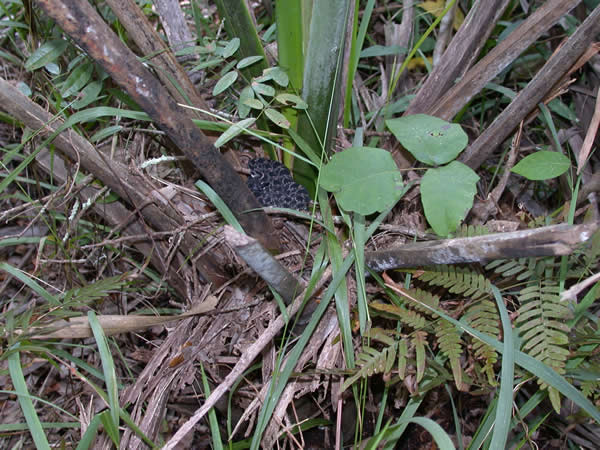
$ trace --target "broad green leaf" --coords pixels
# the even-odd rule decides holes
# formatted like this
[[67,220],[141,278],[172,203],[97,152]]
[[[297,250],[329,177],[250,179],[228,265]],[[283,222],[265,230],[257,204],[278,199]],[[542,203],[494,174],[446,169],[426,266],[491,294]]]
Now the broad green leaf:
[[334,155],[329,163],[323,167],[321,174],[321,187],[335,194],[337,201],[344,210],[357,212],[363,215],[371,214],[377,211],[382,211],[394,204],[399,200],[403,192],[402,178],[390,153],[382,149],[369,147],[351,147]]
[[553,151],[540,151],[529,155],[524,158],[511,169],[512,172],[519,174],[530,180],[543,180],[553,178],[561,175],[568,170],[571,164],[569,158],[560,153]]
[[287,93],[278,94],[275,98],[275,100],[287,106],[291,106],[297,109],[307,109],[308,105],[302,98],[296,95]]
[[455,231],[473,204],[473,200],[476,193],[476,186],[479,176],[467,166],[454,160],[448,166],[427,170],[421,181],[421,198],[427,220],[437,234],[441,236],[447,236],[451,232]]
[[276,110],[268,107],[265,111],[265,115],[274,123],[280,127],[286,129],[290,128],[290,123],[288,119],[282,114]]
[[254,118],[248,118],[234,124],[225,131],[217,140],[214,144],[215,147],[218,148],[226,143],[241,133],[247,128],[253,124],[257,120]]
[[79,97],[71,106],[74,109],[79,109],[83,108],[87,106],[91,103],[97,100],[100,93],[102,89],[103,83],[100,81],[93,81],[83,88]]
[[215,96],[221,93],[231,86],[238,78],[238,72],[234,71],[231,71],[227,73],[218,81],[213,89],[213,95]]
[[400,142],[416,159],[425,164],[432,165],[441,165],[453,160],[467,146],[468,138],[460,125],[450,123],[436,117],[420,114],[416,114],[388,120],[385,124]]
[[235,37],[226,45],[221,54],[222,57],[226,59],[232,56],[239,49],[240,45],[240,39],[236,37]]
[[93,71],[93,65],[90,61],[86,61],[74,68],[67,79],[61,87],[62,95],[66,98],[72,95],[79,93],[91,78]]
[[242,69],[247,67],[263,59],[265,59],[261,56],[255,55],[257,56],[251,56],[244,58],[240,61],[238,63],[236,67],[238,69]]
[[32,71],[38,69],[58,59],[66,49],[68,46],[68,41],[61,39],[57,39],[45,43],[36,50],[27,60],[25,64],[25,70]]

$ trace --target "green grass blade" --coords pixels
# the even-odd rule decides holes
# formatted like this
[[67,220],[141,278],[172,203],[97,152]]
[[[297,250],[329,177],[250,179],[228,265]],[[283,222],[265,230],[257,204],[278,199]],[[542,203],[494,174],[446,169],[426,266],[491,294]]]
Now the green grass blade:
[[321,149],[325,154],[329,153],[336,128],[341,92],[341,76],[343,64],[343,54],[345,43],[345,37],[351,4],[349,0],[322,1],[312,12],[309,40],[305,62],[302,97],[309,106],[307,113],[300,115],[298,125],[298,134],[313,148]]
[[500,316],[503,329],[503,338],[504,336],[500,387],[496,412],[494,429],[490,449],[495,450],[504,450],[509,432],[512,413],[514,375],[514,357],[515,341],[513,335],[512,325],[502,297],[498,289],[492,285],[492,292],[496,301]]
[[235,216],[229,208],[212,188],[207,184],[201,180],[197,180],[195,184],[198,189],[206,195],[211,202],[223,217],[227,223],[233,227],[237,231],[241,233],[245,233],[243,229],[237,220]]
[[287,73],[292,87],[296,92],[301,92],[304,69],[304,49],[305,37],[308,33],[308,20],[307,15],[312,9],[312,1],[302,0],[276,0],[275,5],[275,9],[277,29],[277,37],[279,64]]
[[37,449],[51,449],[45,435],[42,425],[29,394],[19,358],[20,353],[16,351],[8,356],[8,365],[12,383],[18,395],[18,400],[22,411],[24,415],[34,442]]
[[353,82],[357,69],[361,51],[364,43],[369,24],[375,4],[375,0],[368,0],[364,8],[359,28],[357,34],[355,33],[359,14],[359,2],[356,2],[356,7],[354,15],[354,20],[351,47],[348,64],[348,70],[345,99],[343,122],[345,128],[350,127],[350,118],[352,106]]
[[32,291],[39,295],[43,298],[51,305],[56,306],[60,304],[58,298],[51,294],[47,291],[39,284],[25,272],[21,270],[16,268],[8,263],[0,262],[0,271],[4,271],[8,273],[14,277],[18,279],[24,284],[29,287]]
[[314,312],[312,317],[296,344],[290,353],[285,365],[281,371],[278,377],[273,379],[271,383],[270,392],[267,394],[265,403],[260,411],[250,449],[258,450],[263,433],[283,391],[284,390],[296,364],[307,344],[319,321],[325,312],[331,300],[354,261],[354,255],[350,254],[345,259],[339,271],[333,275],[333,279],[325,291],[319,304]]
[[362,336],[367,328],[367,325],[370,320],[368,310],[366,294],[365,277],[365,269],[364,246],[366,242],[365,234],[366,230],[365,225],[365,217],[357,213],[354,216],[353,249],[356,260],[355,269],[357,288],[357,303],[359,316],[360,332]]
[[87,315],[95,339],[97,344],[102,364],[105,382],[107,390],[108,402],[111,413],[109,418],[111,426],[118,431],[116,437],[113,433],[109,433],[114,442],[117,447],[119,446],[119,438],[118,433],[120,408],[119,403],[117,378],[113,359],[109,347],[108,341],[100,324],[94,312],[90,310]]
[[86,450],[92,447],[96,440],[97,432],[99,427],[102,422],[101,415],[106,415],[109,411],[103,411],[102,413],[95,415],[89,424],[85,432],[77,446],[75,450]]
[[[223,448],[222,442],[220,436],[220,432],[219,425],[216,414],[213,407],[208,413],[208,414],[212,440],[212,448],[216,450],[222,450]],[[209,397],[211,392],[205,372],[202,364],[200,364],[201,377],[202,381],[203,391],[205,398]]]

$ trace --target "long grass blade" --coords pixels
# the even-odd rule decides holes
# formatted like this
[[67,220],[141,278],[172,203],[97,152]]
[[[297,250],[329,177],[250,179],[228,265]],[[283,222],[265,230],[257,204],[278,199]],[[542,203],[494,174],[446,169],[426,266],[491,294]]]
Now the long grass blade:
[[9,371],[13,385],[18,395],[18,400],[24,415],[34,442],[37,449],[51,449],[45,435],[41,422],[38,416],[28,391],[20,361],[20,353],[16,351],[8,356],[8,361]]

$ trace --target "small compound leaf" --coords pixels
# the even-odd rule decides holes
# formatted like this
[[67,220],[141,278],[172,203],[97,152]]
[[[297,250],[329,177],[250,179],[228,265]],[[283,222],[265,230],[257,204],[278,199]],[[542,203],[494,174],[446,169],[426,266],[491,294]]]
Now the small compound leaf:
[[32,71],[41,68],[52,62],[56,61],[68,47],[68,41],[61,39],[57,39],[45,43],[36,50],[27,60],[25,64],[25,70]]
[[279,86],[283,87],[287,87],[289,83],[289,77],[285,71],[277,66],[275,67],[265,69],[263,73],[268,74]]
[[258,55],[254,56],[251,56],[244,58],[240,61],[238,63],[236,67],[241,70],[263,59],[263,57]]
[[287,87],[289,83],[289,78],[286,72],[279,67],[275,67],[269,68],[263,70],[263,74],[252,81],[262,83],[273,80],[279,85],[283,87]]
[[217,140],[214,145],[218,148],[226,143],[241,133],[247,128],[251,126],[256,120],[255,118],[247,118],[236,123],[230,126]]
[[416,114],[393,119],[387,120],[386,125],[399,141],[416,159],[425,164],[432,165],[439,165],[444,164],[456,158],[461,151],[465,148],[468,142],[468,137],[460,125],[450,123],[436,117],[420,114]]
[[444,237],[455,231],[473,204],[473,200],[476,193],[476,186],[479,176],[467,166],[454,160],[447,166],[435,169],[428,169],[421,181],[421,198],[427,220],[437,234]]
[[274,123],[280,127],[286,129],[290,128],[290,123],[288,119],[282,114],[276,110],[268,107],[265,111],[266,116]]
[[258,109],[262,110],[264,107],[264,105],[259,99],[253,98],[249,99],[245,99],[244,104],[253,109]]
[[250,107],[246,103],[246,101],[255,98],[254,92],[250,86],[246,86],[246,87],[242,89],[238,102],[238,113],[240,118],[243,119],[247,117],[250,112]]
[[229,41],[223,50],[221,54],[222,57],[226,59],[232,56],[239,49],[240,43],[240,39],[236,37]]
[[213,97],[223,92],[233,84],[237,80],[238,76],[238,72],[234,71],[231,71],[227,73],[218,81],[213,89]]
[[271,97],[275,95],[275,89],[271,86],[265,84],[259,83],[254,81],[253,83],[252,81],[252,88],[254,92],[260,95],[264,95],[269,96]]
[[328,191],[333,192],[340,206],[347,211],[354,211],[364,215],[372,214],[377,211],[382,211],[396,203],[404,193],[401,175],[390,153],[383,149],[368,147],[351,147],[334,155],[329,163],[323,167],[321,174],[321,186]]
[[287,93],[281,93],[283,94],[278,94],[275,98],[276,101],[287,106],[291,106],[296,109],[303,109],[301,110],[307,109],[308,105],[302,98],[296,95]]
[[560,153],[553,151],[540,151],[529,155],[524,158],[511,169],[512,172],[519,174],[530,180],[543,180],[553,178],[561,175],[568,170],[571,164],[569,158]]

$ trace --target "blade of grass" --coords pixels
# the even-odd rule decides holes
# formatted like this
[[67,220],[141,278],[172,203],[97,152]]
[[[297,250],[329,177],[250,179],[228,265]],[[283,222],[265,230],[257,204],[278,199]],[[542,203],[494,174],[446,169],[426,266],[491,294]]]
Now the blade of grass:
[[360,53],[364,43],[368,27],[375,4],[375,0],[368,0],[364,8],[360,25],[357,34],[356,29],[358,20],[360,3],[356,2],[355,6],[354,19],[351,47],[348,63],[348,69],[345,99],[343,122],[345,128],[349,128],[350,124],[350,117],[352,109],[352,95],[353,83],[360,57]]
[[29,287],[32,291],[39,295],[43,298],[51,305],[56,306],[60,304],[58,298],[51,294],[47,291],[25,272],[7,263],[0,262],[0,271],[4,271],[18,279],[24,284]]
[[38,416],[28,391],[20,361],[20,354],[18,350],[8,356],[8,361],[9,371],[12,383],[18,395],[19,404],[24,415],[34,442],[37,449],[51,449],[45,435],[41,422]]
[[260,411],[257,422],[250,449],[256,450],[259,448],[263,433],[282,393],[286,386],[295,366],[318,323],[325,312],[331,300],[354,261],[354,254],[347,256],[338,272],[333,274],[333,279],[323,295],[311,319],[289,355],[285,364],[278,377],[271,382],[270,390],[266,397],[266,401]]
[[500,389],[498,395],[498,400],[495,417],[493,434],[490,449],[495,450],[504,450],[506,445],[507,438],[510,431],[510,424],[511,418],[513,397],[514,365],[514,359],[515,341],[513,335],[512,325],[502,297],[498,289],[492,285],[491,287],[493,295],[496,301],[500,316],[503,329],[503,346]]
[[107,420],[111,426],[108,431],[111,429],[116,430],[116,437],[114,433],[109,433],[114,443],[118,448],[120,439],[118,431],[120,407],[119,405],[117,377],[113,359],[109,347],[108,341],[100,324],[94,312],[88,311],[88,320],[92,329],[98,348],[103,370],[108,397],[108,403],[111,413]]
[[[209,419],[209,423],[211,432],[212,444],[212,448],[218,450],[222,450],[223,448],[222,442],[220,436],[220,432],[219,425],[214,408],[212,408],[208,413]],[[206,399],[210,394],[210,387],[202,364],[200,364],[201,377],[202,381],[203,392]]]
[[215,206],[226,222],[230,225],[237,231],[241,233],[245,234],[243,229],[230,209],[210,186],[202,180],[198,180],[195,184],[196,187],[207,196],[211,203]]
[[75,450],[85,450],[91,448],[96,440],[97,432],[99,427],[102,422],[102,417],[100,416],[109,414],[109,411],[104,411],[99,414],[96,414],[90,422],[85,432],[77,446]]

